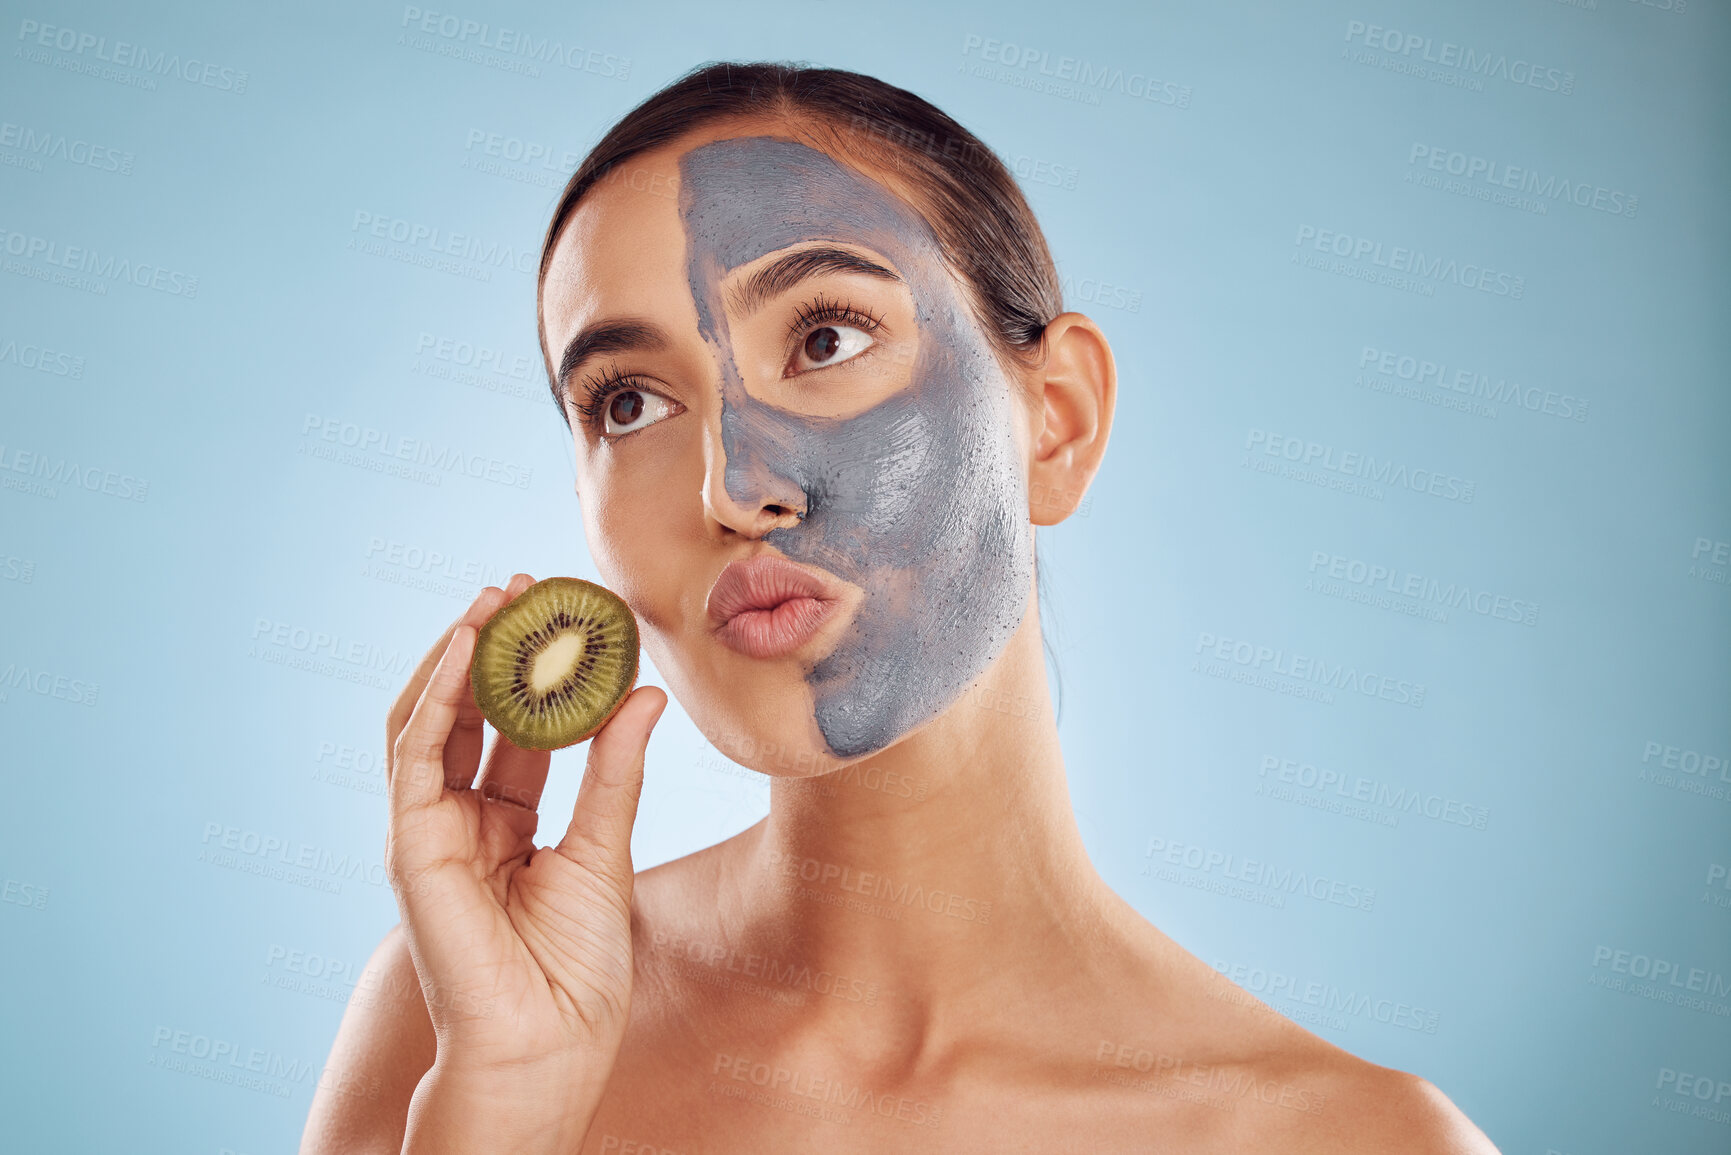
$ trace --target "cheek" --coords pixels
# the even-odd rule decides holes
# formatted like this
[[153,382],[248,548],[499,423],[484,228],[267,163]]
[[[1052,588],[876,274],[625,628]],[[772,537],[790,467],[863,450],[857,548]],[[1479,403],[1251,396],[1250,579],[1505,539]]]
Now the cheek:
[[603,583],[630,603],[642,619],[659,626],[678,599],[683,576],[680,543],[688,540],[687,523],[701,514],[700,473],[686,478],[685,455],[670,436],[655,446],[633,446],[629,452],[592,448],[579,473],[579,502],[588,549]]

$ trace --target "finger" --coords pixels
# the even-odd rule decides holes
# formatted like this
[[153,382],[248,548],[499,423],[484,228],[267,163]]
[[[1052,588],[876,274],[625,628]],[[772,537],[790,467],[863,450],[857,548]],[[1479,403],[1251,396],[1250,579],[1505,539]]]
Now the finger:
[[[484,718],[474,697],[472,684],[466,681],[456,720],[445,748],[443,763],[447,789],[467,790],[474,782],[481,763],[481,756],[485,738]],[[489,618],[506,604],[521,594],[534,581],[528,574],[516,574],[506,585],[503,596],[488,614]],[[484,617],[480,622],[472,622],[477,628],[486,622]]]
[[467,609],[443,633],[425,654],[400,693],[389,714],[388,725],[396,732],[400,732],[444,651],[454,628],[463,624],[478,626],[502,603],[503,590],[489,585],[481,591]]
[[454,627],[452,637],[431,675],[415,709],[393,747],[394,771],[390,785],[390,808],[393,827],[410,810],[439,801],[445,789],[443,756],[468,679],[468,669],[477,631],[467,624]]
[[503,735],[498,735],[488,755],[480,786],[483,797],[489,801],[504,801],[533,811],[537,808],[544,788],[550,765],[550,752],[524,749],[512,743]]
[[483,715],[475,701],[471,680],[466,669],[454,721],[442,753],[442,773],[446,788],[456,790],[466,790],[474,780],[480,765],[485,736]]
[[480,837],[481,859],[489,875],[505,862],[521,858],[535,849],[534,838],[539,823],[538,806],[550,763],[550,752],[526,750],[514,745],[502,734],[494,740],[479,787],[483,803],[480,816]]
[[642,788],[646,747],[650,733],[667,705],[667,695],[658,687],[646,686],[637,688],[591,742],[586,768],[568,830],[556,849],[561,855],[617,881],[631,879],[630,839]]
[[[427,683],[449,645],[453,632],[460,626],[467,625],[478,628],[501,605],[506,594],[496,587],[489,586],[482,591],[463,614],[446,630],[427,652],[407,682],[387,715],[386,751],[393,750]],[[387,778],[391,777],[391,767],[387,761]]]

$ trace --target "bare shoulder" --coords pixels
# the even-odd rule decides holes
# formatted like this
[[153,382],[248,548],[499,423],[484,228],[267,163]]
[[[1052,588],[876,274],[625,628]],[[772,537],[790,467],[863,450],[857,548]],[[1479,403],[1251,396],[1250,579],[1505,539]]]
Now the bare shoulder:
[[1497,1155],[1497,1149],[1441,1089],[1421,1076],[1366,1061],[1282,1015],[1158,931],[1151,932],[1152,946],[1136,951],[1136,980],[1122,984],[1123,993],[1160,1012],[1154,1016],[1131,1004],[1114,1008],[1122,1021],[1139,1026],[1144,1038],[1159,1040],[1140,1051],[1101,1053],[1100,1064],[1115,1068],[1110,1084],[1139,1090],[1144,1111],[1153,1096],[1190,1105],[1200,1148],[1288,1155],[1384,1155],[1393,1151],[1415,1155]]
[[400,924],[386,933],[355,985],[313,1100],[300,1146],[301,1155],[319,1155],[326,1152],[360,1153],[401,1151],[412,1094],[436,1057],[436,1041],[426,1003]]
[[1325,1087],[1328,1150],[1358,1153],[1401,1151],[1419,1155],[1498,1155],[1497,1149],[1483,1132],[1434,1084],[1415,1074],[1373,1064],[1324,1043],[1339,1055],[1317,1060],[1316,1082]]
[[1266,1107],[1289,1108],[1251,1111],[1246,1118],[1257,1121],[1242,1149],[1341,1155],[1383,1155],[1392,1151],[1414,1155],[1498,1155],[1496,1147],[1439,1088],[1419,1075],[1371,1063],[1287,1020],[1268,1017],[1240,1039],[1251,1043],[1242,1059],[1253,1073],[1246,1095],[1240,1085],[1239,1103],[1253,1100]]

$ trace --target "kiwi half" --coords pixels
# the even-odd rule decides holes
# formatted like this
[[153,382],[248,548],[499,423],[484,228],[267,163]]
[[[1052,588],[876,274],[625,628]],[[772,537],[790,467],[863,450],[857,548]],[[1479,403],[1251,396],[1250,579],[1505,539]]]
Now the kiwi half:
[[622,599],[600,585],[577,578],[553,577],[534,584],[500,609],[479,629],[470,674],[476,703],[486,719],[513,744],[526,749],[553,750],[581,742],[597,733],[634,688],[638,674],[639,636],[634,614]]

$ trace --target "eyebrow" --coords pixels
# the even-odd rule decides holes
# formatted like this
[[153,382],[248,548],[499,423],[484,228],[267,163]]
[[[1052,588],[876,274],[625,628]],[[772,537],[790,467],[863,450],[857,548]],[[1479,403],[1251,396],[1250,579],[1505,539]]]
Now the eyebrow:
[[751,275],[731,293],[732,302],[740,314],[750,314],[757,311],[767,301],[808,278],[828,273],[859,273],[898,283],[903,279],[893,270],[851,251],[833,247],[815,247],[801,249],[779,257]]
[[568,397],[568,380],[575,369],[589,358],[611,353],[638,351],[655,352],[664,350],[671,344],[664,331],[649,322],[629,320],[600,321],[579,331],[567,345],[560,361],[556,382],[561,398]]

